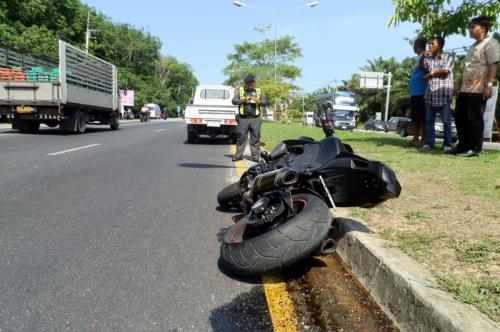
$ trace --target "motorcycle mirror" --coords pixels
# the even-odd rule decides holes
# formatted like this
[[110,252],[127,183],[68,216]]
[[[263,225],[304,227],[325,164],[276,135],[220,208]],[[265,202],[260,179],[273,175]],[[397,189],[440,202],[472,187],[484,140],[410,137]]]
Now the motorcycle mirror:
[[261,151],[260,156],[263,160],[264,159],[265,162],[269,162],[269,157],[270,159],[269,153],[266,151]]

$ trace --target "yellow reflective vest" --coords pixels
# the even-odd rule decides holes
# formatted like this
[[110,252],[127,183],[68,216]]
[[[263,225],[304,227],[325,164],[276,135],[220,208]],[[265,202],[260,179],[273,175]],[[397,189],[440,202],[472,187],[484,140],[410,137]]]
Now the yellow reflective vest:
[[[243,116],[245,116],[244,104],[242,103],[240,103],[239,108],[239,114]],[[261,89],[259,88],[255,88],[258,102],[260,102],[261,93]],[[240,99],[241,101],[244,97],[244,87],[240,87],[239,89],[239,93]],[[256,103],[255,115],[258,116],[260,115],[260,107],[259,103]]]

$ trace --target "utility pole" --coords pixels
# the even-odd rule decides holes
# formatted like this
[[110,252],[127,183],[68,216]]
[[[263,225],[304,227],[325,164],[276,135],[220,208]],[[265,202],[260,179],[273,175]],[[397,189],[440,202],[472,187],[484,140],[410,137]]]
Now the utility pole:
[[86,31],[86,44],[85,49],[87,54],[88,53],[89,47],[90,32],[89,28],[90,18],[90,12],[88,12],[87,20]]
[[391,85],[392,73],[390,72],[386,75],[388,75],[388,81],[386,98],[385,113],[385,119],[386,123],[388,121],[389,105],[390,97]]
[[98,32],[101,30],[95,29],[90,29],[90,12],[89,10],[87,17],[86,36],[85,50],[88,55],[89,51],[89,43],[90,39],[93,39],[92,33],[94,32]]

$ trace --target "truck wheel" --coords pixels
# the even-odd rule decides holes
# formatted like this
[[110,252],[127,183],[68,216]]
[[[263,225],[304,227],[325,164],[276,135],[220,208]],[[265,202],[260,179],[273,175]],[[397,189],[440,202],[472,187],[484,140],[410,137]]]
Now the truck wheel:
[[118,130],[119,128],[119,120],[117,116],[113,116],[112,119],[112,120],[110,124],[110,129],[113,130]]
[[197,134],[193,131],[188,131],[187,134],[187,140],[188,144],[192,144],[195,143],[196,135]]
[[38,131],[40,127],[40,123],[37,121],[30,121],[28,124],[28,132],[33,133],[38,132]]
[[293,207],[298,210],[296,215],[279,225],[270,228],[264,232],[255,234],[246,225],[246,217],[229,228],[224,236],[221,247],[221,262],[223,266],[236,275],[245,276],[258,276],[271,272],[282,270],[313,254],[321,245],[329,233],[331,225],[331,218],[328,207],[320,198],[309,194],[293,195]]
[[408,136],[407,131],[405,127],[403,127],[400,131],[400,136],[402,137],[406,137]]
[[36,121],[22,120],[18,120],[18,124],[17,126],[19,131],[23,133],[33,133],[38,131],[39,129],[40,123]]
[[76,127],[76,132],[77,134],[81,134],[85,133],[86,129],[86,121],[84,112],[78,111],[75,113]]
[[236,144],[238,139],[238,136],[235,132],[235,134],[230,134],[229,139],[231,144]]

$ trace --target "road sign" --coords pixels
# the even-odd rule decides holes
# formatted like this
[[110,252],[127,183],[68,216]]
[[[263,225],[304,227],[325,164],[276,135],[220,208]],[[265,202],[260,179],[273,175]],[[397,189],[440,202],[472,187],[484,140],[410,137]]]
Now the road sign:
[[365,89],[380,89],[384,88],[384,73],[382,72],[361,72],[360,75],[360,88]]

